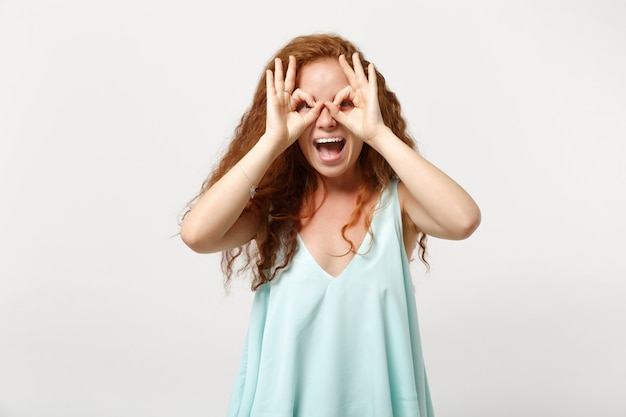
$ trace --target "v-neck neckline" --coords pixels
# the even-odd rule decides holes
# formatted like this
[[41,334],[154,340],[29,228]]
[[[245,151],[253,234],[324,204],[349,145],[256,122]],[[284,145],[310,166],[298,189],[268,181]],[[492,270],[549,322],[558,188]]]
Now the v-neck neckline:
[[330,280],[336,280],[341,278],[356,260],[360,256],[361,256],[364,250],[371,241],[371,235],[368,230],[365,235],[358,249],[351,259],[339,273],[337,276],[333,275],[324,269],[320,264],[315,258],[309,250],[300,233],[297,233],[297,238],[299,242],[300,249],[304,252],[309,260],[324,276]]
[[333,275],[324,269],[311,253],[299,232],[297,232],[297,238],[301,249],[303,250],[310,261],[324,276],[330,280],[336,280],[340,278],[350,269],[352,265],[365,251],[372,242],[372,234],[371,230],[374,224],[377,211],[379,211],[383,200],[383,196],[387,193],[389,187],[385,187],[380,193],[374,206],[374,211],[372,215],[372,220],[370,226],[370,230],[367,230],[363,239],[356,252],[350,260],[340,272],[337,276]]

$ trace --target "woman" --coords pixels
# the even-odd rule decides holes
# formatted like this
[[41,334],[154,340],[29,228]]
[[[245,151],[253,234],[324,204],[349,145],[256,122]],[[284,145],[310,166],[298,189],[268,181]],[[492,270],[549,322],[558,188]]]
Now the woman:
[[422,355],[409,261],[415,247],[425,263],[426,235],[447,239],[463,239],[471,235],[480,222],[480,210],[463,188],[417,153],[396,97],[386,86],[385,80],[350,42],[338,36],[321,34],[294,38],[269,62],[249,110],[243,116],[229,148],[182,220],[181,237],[192,250],[202,253],[222,251],[227,282],[239,267],[252,269],[255,295],[247,341],[228,416],[301,417],[432,416],[432,409]]

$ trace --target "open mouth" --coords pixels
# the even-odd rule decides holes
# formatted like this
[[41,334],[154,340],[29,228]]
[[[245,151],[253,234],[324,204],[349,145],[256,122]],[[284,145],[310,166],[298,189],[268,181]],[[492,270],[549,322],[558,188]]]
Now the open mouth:
[[321,158],[325,160],[329,160],[336,159],[341,153],[346,143],[345,139],[338,137],[334,138],[321,138],[315,140],[315,146],[317,151]]

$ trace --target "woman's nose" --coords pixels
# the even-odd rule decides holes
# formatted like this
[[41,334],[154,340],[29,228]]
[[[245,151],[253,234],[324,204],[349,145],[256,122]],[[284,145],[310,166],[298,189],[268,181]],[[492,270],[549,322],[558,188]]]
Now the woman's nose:
[[335,120],[330,113],[329,109],[327,107],[323,107],[320,114],[317,119],[317,123],[316,121],[317,126],[323,128],[334,127],[336,126],[336,122]]

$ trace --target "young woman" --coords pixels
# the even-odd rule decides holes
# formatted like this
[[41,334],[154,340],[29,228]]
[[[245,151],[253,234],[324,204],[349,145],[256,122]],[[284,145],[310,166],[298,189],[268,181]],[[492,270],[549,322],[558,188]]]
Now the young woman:
[[243,116],[228,150],[182,220],[181,237],[192,250],[202,253],[222,251],[227,280],[240,269],[252,269],[252,289],[256,291],[247,340],[228,415],[252,417],[338,417],[433,416],[422,352],[409,262],[414,249],[425,263],[426,235],[447,239],[464,239],[471,235],[481,221],[479,208],[463,188],[417,153],[396,97],[387,87],[384,78],[353,44],[339,36],[318,34],[294,38],[269,62],[249,110]]

